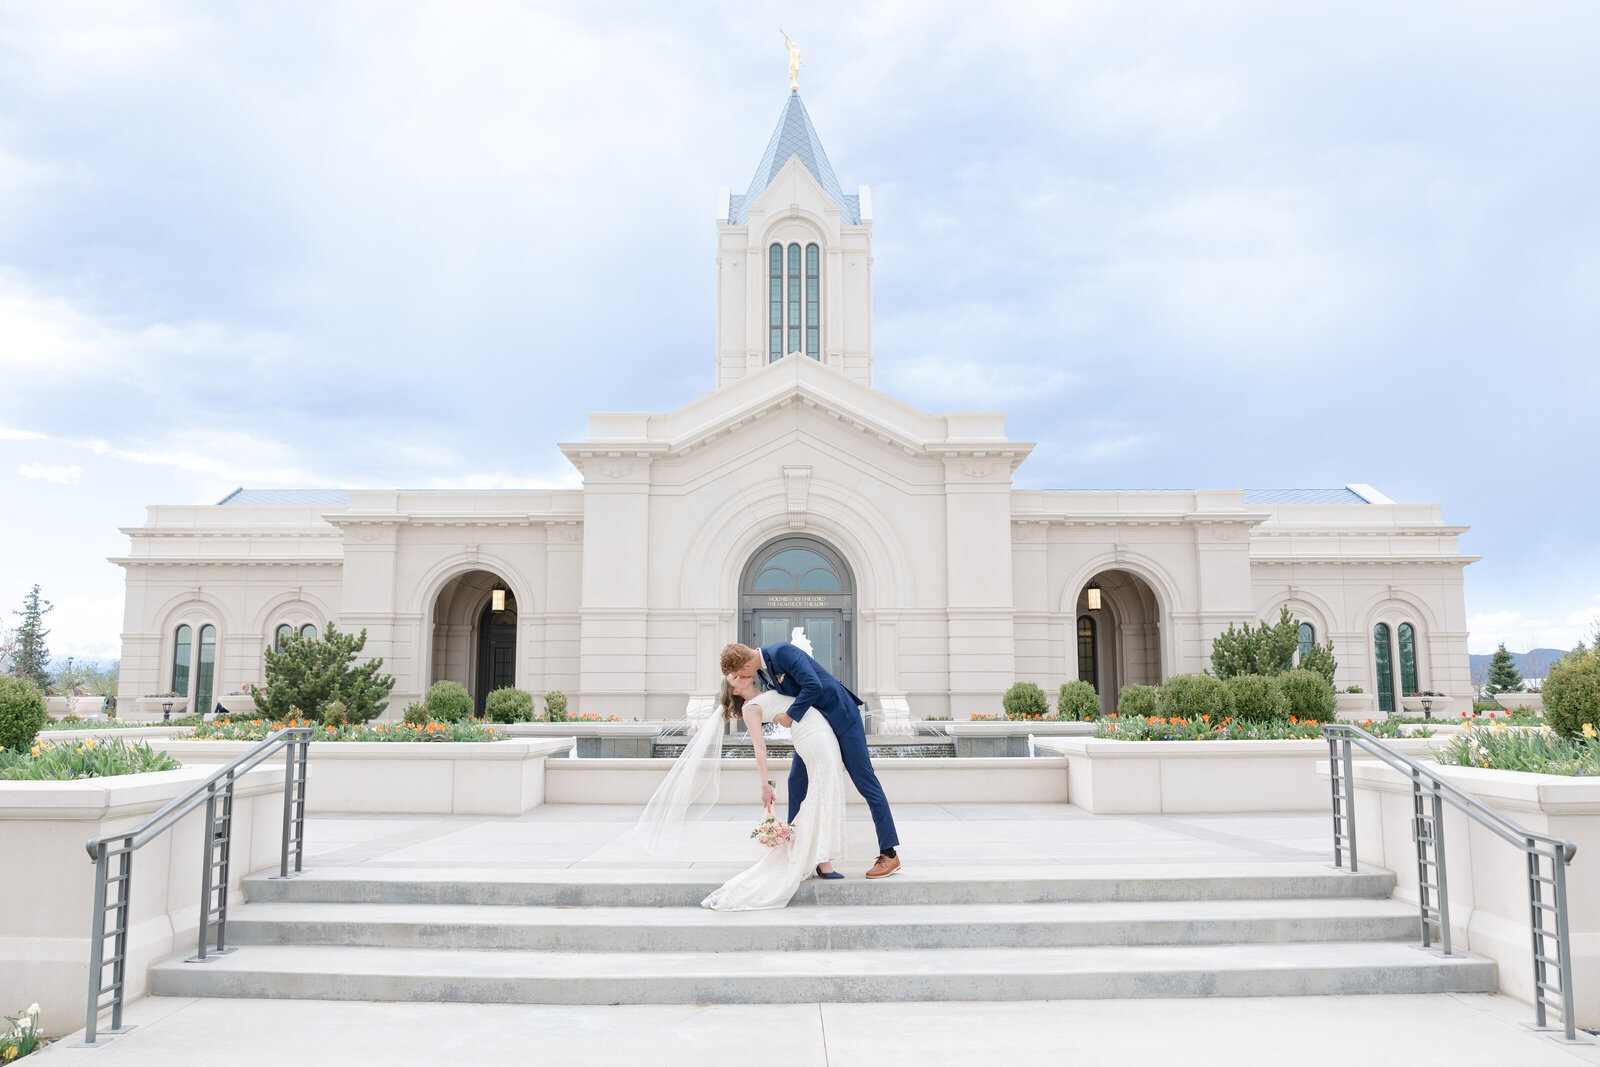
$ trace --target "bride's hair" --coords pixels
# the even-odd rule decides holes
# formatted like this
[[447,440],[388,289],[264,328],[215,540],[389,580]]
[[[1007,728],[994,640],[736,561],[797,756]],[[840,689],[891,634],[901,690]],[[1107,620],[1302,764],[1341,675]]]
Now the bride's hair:
[[730,722],[742,715],[742,709],[745,702],[744,697],[734,693],[728,681],[724,678],[720,684],[717,702],[717,706],[722,709],[722,717],[725,722]]

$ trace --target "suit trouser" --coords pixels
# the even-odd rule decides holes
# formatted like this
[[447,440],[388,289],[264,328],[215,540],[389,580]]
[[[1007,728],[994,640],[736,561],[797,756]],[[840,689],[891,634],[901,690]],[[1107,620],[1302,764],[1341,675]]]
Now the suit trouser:
[[[867,804],[873,821],[880,850],[897,847],[899,842],[887,799],[871,763],[865,735],[858,725],[856,729],[837,736],[844,766],[852,782]],[[788,781],[788,822],[794,822],[807,791],[808,775],[803,761],[797,754],[793,759]],[[813,708],[812,713],[822,714],[818,709]]]

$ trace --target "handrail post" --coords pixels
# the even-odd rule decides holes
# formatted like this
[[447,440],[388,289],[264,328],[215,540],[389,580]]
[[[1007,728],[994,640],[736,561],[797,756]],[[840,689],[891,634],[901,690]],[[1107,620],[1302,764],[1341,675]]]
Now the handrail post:
[[92,1046],[96,1041],[103,973],[103,949],[105,933],[105,906],[107,891],[108,863],[106,847],[101,845],[95,858],[96,869],[89,969],[85,1043]]
[[1357,835],[1354,805],[1355,789],[1353,777],[1352,738],[1347,734],[1342,737],[1342,755],[1344,786],[1344,810],[1350,860],[1350,873],[1358,873],[1357,847]]
[[1452,948],[1448,893],[1448,883],[1443,820],[1443,800],[1435,779],[1432,794],[1432,809],[1434,856],[1437,884],[1437,907],[1439,918],[1441,950],[1444,956],[1452,955]]
[[[1564,858],[1559,849],[1552,855],[1552,869],[1554,888],[1563,1019],[1564,1025],[1564,1039],[1568,1042],[1576,1042],[1574,996],[1572,988],[1571,942],[1569,928]],[[1535,989],[1536,997],[1542,1005],[1542,990]]]
[[206,806],[201,864],[202,868],[198,945],[195,961],[204,962],[207,958],[211,909],[213,860],[216,825],[216,791],[214,785],[208,791]]

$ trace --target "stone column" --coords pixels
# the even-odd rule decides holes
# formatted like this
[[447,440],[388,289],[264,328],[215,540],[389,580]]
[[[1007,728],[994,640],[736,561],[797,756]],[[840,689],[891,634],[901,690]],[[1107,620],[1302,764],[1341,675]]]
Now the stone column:
[[584,479],[584,540],[580,649],[580,694],[583,712],[631,718],[644,715],[647,680],[647,612],[648,604],[650,468],[648,456],[593,454],[580,458]]
[[978,453],[945,458],[947,603],[949,636],[949,682],[952,720],[968,719],[975,713],[992,714],[1001,710],[1001,696],[1014,680],[1015,642],[1013,603],[1010,478],[1011,464],[1006,458]]

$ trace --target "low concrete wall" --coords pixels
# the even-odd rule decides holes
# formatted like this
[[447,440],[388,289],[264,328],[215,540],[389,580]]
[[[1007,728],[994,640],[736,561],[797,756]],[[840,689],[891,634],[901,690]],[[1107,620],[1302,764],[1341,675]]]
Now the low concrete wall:
[[[1327,759],[1327,743],[1319,739],[1301,740],[1133,741],[1087,738],[1044,738],[1036,740],[1037,751],[1064,756],[1069,766],[1070,802],[1094,814],[1161,813],[1165,814],[1321,810],[1330,806],[1328,784],[1318,776],[1318,759]],[[1408,755],[1430,755],[1435,739],[1411,738],[1392,743]]]
[[495,724],[496,730],[514,738],[576,738],[576,753],[579,758],[651,758],[654,744],[666,723],[616,723],[594,722],[531,723]]
[[[85,850],[86,841],[130,829],[211,774],[215,768],[201,766],[165,772],[63,782],[0,781],[0,838],[5,842],[0,862],[0,1009],[9,1012],[37,1001],[41,1007],[41,1027],[47,1033],[68,1033],[84,1026],[95,869]],[[149,966],[197,944],[204,823],[204,806],[134,854],[125,995],[128,1001],[144,994]],[[234,902],[244,874],[277,865],[281,846],[283,772],[280,758],[243,775],[236,784],[229,895]]]
[[[1439,765],[1434,773],[1528,830],[1570,839],[1578,850],[1567,870],[1577,1027],[1600,1028],[1600,780]],[[1526,863],[1520,850],[1448,805],[1443,820],[1453,945],[1496,960],[1501,991],[1530,1004],[1533,1000],[1530,917]],[[1412,792],[1409,778],[1378,761],[1354,762],[1357,859],[1360,867],[1381,866],[1396,873],[1395,897],[1413,902],[1418,901],[1416,854],[1412,836]],[[1319,767],[1326,793],[1326,760]]]
[[77,741],[92,737],[99,741],[115,740],[119,739],[131,742],[151,742],[189,736],[195,731],[193,727],[156,726],[123,728],[98,728],[88,725],[83,728],[75,729],[41,731],[38,736],[39,742],[56,742]]
[[[894,758],[872,761],[890,803],[1056,803],[1067,801],[1067,760],[1056,758],[1021,760],[1005,758],[983,759]],[[615,804],[641,805],[648,801],[673,763],[664,759],[579,759],[549,761],[546,771],[546,802],[553,803]],[[721,791],[723,801],[758,796],[754,758],[723,759]],[[776,784],[780,802],[787,802],[786,785],[790,760],[769,760],[768,775]],[[863,803],[853,787],[847,790],[848,803]]]
[[1095,724],[1091,722],[1073,721],[965,721],[939,724],[956,743],[956,756],[966,758],[1025,757],[1030,755],[1028,741],[1030,735],[1036,737],[1093,736]]
[[[489,742],[313,742],[308,750],[312,779],[307,789],[307,811],[314,813],[368,813],[516,815],[545,802],[545,761],[551,756],[563,756],[574,747],[571,736],[551,739],[511,739]],[[181,739],[164,743],[161,747],[185,763],[225,763],[251,748],[254,742]]]

